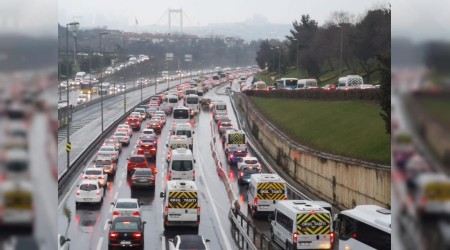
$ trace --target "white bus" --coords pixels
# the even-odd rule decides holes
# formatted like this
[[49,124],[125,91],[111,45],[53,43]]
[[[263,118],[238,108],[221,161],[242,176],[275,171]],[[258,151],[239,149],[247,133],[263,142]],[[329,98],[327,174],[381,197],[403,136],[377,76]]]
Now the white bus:
[[277,89],[287,89],[292,90],[296,88],[297,87],[297,83],[298,79],[296,78],[281,78],[276,80],[276,85]]
[[173,109],[172,115],[173,121],[173,125],[180,123],[188,123],[190,119],[190,113],[188,108],[184,107],[177,107]]
[[316,79],[300,79],[297,81],[297,85],[296,89],[313,89],[318,88],[317,81]]
[[391,211],[375,205],[360,205],[352,209],[343,211],[339,213],[336,222],[336,229],[339,240],[338,242],[340,250],[353,249],[375,249],[382,250],[391,249]]
[[189,94],[189,95],[185,97],[186,103],[185,101],[185,106],[191,111],[191,115],[194,115],[199,113],[200,107],[200,103],[198,95],[193,94]]

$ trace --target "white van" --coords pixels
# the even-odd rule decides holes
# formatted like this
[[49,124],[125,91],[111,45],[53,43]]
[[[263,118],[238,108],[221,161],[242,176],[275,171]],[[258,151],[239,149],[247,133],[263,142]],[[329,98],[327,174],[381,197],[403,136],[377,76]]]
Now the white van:
[[247,193],[249,211],[253,217],[260,213],[274,212],[276,205],[276,201],[283,200],[287,199],[286,187],[286,183],[282,178],[275,174],[253,174],[250,179],[250,181]]
[[330,212],[318,205],[308,201],[302,200],[285,200],[276,202],[274,213],[268,216],[271,223],[271,239],[286,249],[332,249],[334,241],[334,234],[332,231],[332,218]]
[[165,146],[168,148],[168,152],[166,158],[167,163],[169,163],[171,158],[172,153],[172,149],[173,150],[180,148],[184,148],[188,149],[192,146],[191,145],[189,138],[185,135],[171,135],[169,138],[168,144]]
[[84,80],[82,79],[86,76],[86,72],[78,72],[77,74],[76,72],[75,79],[73,80],[80,82]]
[[168,169],[168,180],[190,180],[195,181],[195,172],[194,168],[195,160],[191,150],[183,148],[177,148],[179,149],[172,150],[172,154]]
[[193,136],[191,136],[195,133],[190,123],[178,123],[174,125],[172,132],[173,135],[182,136],[184,136],[183,135],[187,137],[189,144],[189,149],[193,150]]
[[357,75],[348,75],[345,77],[340,77],[338,81],[338,85],[336,88],[336,90],[340,90],[357,89],[371,89],[375,88],[375,86],[370,84],[364,84],[363,78],[361,76]]
[[167,103],[169,107],[171,107],[172,110],[174,108],[177,107],[178,102],[179,100],[178,101],[178,96],[172,95],[167,95],[166,98]]
[[163,216],[164,222],[164,228],[171,226],[189,226],[198,227],[200,223],[200,209],[198,197],[198,190],[194,181],[179,181],[168,181],[166,187],[165,192],[160,192],[160,197],[164,199],[164,212]]
[[110,83],[108,82],[104,82],[100,84],[99,93],[100,94],[107,95],[109,92],[110,87]]
[[200,101],[198,95],[194,94],[190,94],[186,96],[185,97],[185,106],[191,111],[191,115],[194,115],[199,113],[200,109]]
[[297,87],[294,89],[299,90],[315,89],[318,88],[317,81],[316,79],[299,79],[297,82]]
[[184,107],[176,107],[174,108],[173,109],[172,115],[173,121],[173,125],[180,123],[188,123],[190,119],[190,112],[188,108]]

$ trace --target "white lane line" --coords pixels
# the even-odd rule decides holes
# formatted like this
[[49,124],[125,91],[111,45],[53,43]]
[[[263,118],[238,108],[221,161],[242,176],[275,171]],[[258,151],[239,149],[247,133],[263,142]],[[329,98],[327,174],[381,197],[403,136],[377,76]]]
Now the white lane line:
[[162,236],[161,239],[162,243],[161,250],[166,250],[165,237],[166,236]]
[[103,241],[103,237],[100,237],[99,240],[98,244],[96,249],[99,250],[101,249]]
[[124,173],[126,172],[122,173],[122,178],[124,178],[126,173]]
[[108,222],[109,221],[105,221],[104,230],[105,232],[107,230]]
[[114,197],[114,201],[116,201],[118,196],[118,192],[116,190]]
[[110,206],[110,211],[109,211],[111,215],[113,209],[113,205]]
[[118,184],[118,188],[120,188],[122,185],[122,180],[120,180]]
[[[211,202],[210,203],[213,209],[214,214],[219,226],[220,232],[222,236],[222,240],[224,241],[225,245],[225,249],[232,249],[231,245],[227,236],[224,229],[219,216],[214,200],[212,197],[210,190],[207,183],[209,182],[205,181],[206,191],[207,194],[209,199]],[[202,165],[199,167],[201,176],[205,176],[203,172],[202,166],[204,165],[201,159],[203,159],[201,157],[197,157]],[[199,151],[198,144],[198,143],[195,143],[196,151],[197,155]]]

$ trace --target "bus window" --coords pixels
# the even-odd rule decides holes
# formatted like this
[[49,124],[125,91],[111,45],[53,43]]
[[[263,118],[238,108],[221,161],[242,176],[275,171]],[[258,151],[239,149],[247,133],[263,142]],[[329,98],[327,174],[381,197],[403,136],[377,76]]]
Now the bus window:
[[173,118],[176,119],[189,119],[189,110],[187,109],[175,109],[173,112]]

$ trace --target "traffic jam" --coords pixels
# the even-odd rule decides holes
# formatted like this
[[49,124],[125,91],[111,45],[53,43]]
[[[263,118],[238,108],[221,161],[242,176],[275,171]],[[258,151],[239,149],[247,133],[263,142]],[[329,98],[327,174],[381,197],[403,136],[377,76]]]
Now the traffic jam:
[[[224,228],[232,223],[227,218],[230,204],[209,149],[209,143],[213,140],[217,151],[221,154],[221,162],[233,186],[233,193],[238,193],[242,211],[264,232],[279,249],[337,249],[336,238],[339,233],[340,246],[367,246],[368,242],[377,249],[385,249],[390,243],[390,211],[374,205],[361,205],[349,210],[339,212],[328,202],[306,198],[294,200],[288,193],[289,184],[276,173],[269,172],[260,159],[249,146],[249,136],[240,127],[230,101],[230,94],[252,84],[252,71],[243,72],[219,72],[201,79],[190,79],[171,89],[150,97],[148,103],[138,105],[103,143],[82,173],[65,205],[70,211],[71,203],[75,208],[75,226],[67,225],[68,231],[67,237],[62,240],[60,247],[88,248],[93,245],[97,249],[135,248],[144,249],[238,249],[230,233]],[[363,221],[367,229],[352,230],[350,236],[344,234],[354,224]],[[373,234],[368,235],[364,230],[372,230]],[[75,237],[80,238],[79,242],[71,242]],[[380,217],[385,223],[380,225]],[[212,130],[212,137],[207,133]],[[375,238],[380,240],[371,242]]]

